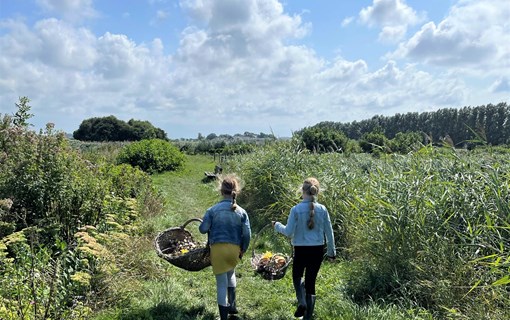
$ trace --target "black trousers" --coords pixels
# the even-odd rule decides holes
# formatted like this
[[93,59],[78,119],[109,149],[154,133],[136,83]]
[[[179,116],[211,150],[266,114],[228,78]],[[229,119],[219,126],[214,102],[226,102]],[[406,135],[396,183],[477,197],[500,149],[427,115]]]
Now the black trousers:
[[301,280],[304,273],[305,279],[305,289],[307,294],[315,295],[315,286],[318,273],[323,260],[324,250],[324,244],[319,246],[294,246],[294,254],[293,269],[292,273],[293,281]]

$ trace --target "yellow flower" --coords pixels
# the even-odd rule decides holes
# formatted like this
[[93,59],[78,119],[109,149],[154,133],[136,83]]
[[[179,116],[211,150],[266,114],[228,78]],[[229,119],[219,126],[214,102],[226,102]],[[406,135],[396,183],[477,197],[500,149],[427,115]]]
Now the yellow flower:
[[186,249],[182,249],[180,250],[181,254],[184,254],[190,251]]
[[269,251],[266,251],[262,256],[263,259],[270,259],[273,255],[273,253]]

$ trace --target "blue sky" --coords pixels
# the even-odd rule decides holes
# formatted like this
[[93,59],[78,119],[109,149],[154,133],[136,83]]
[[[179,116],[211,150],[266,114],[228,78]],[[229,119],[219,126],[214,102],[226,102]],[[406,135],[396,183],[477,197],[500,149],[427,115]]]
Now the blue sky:
[[324,121],[349,122],[384,115],[510,102],[510,6],[508,0],[375,0],[369,1],[339,0],[135,0],[0,0],[0,114],[12,114],[19,96],[28,96],[31,100],[34,129],[42,128],[50,121],[58,130],[73,133],[84,119],[113,115],[122,120],[146,120],[166,131],[170,138],[194,138],[198,135],[271,132],[281,137],[291,136],[293,131]]

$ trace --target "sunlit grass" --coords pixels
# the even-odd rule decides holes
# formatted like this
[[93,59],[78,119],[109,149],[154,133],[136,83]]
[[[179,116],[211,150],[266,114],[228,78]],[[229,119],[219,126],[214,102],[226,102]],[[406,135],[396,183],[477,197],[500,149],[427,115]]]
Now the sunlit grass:
[[[377,159],[364,154],[347,156],[339,154],[316,155],[304,153],[296,155],[296,150],[275,146],[246,156],[223,169],[236,170],[245,181],[244,195],[238,202],[249,211],[254,234],[249,252],[237,268],[239,319],[291,319],[295,306],[295,297],[291,281],[292,265],[283,279],[268,282],[255,274],[250,263],[252,248],[259,252],[268,249],[274,252],[287,250],[291,247],[277,235],[264,231],[264,235],[257,239],[257,231],[272,220],[285,221],[289,208],[299,200],[296,191],[304,176],[317,176],[324,186],[320,199],[328,208],[334,224],[339,256],[336,263],[325,262],[319,274],[315,319],[499,319],[509,316],[504,293],[504,271],[508,266],[508,227],[508,205],[510,178],[508,174],[509,163],[504,154],[477,155],[427,148],[406,156],[387,156]],[[104,313],[95,319],[217,319],[214,278],[210,269],[194,272],[181,270],[158,258],[149,246],[144,253],[135,253],[140,259],[153,265],[135,293],[130,304]],[[215,183],[203,181],[205,171],[213,171],[215,162],[206,156],[189,156],[187,166],[181,171],[153,176],[153,181],[165,198],[166,205],[163,215],[147,218],[146,224],[151,225],[148,239],[159,230],[179,225],[190,218],[201,217],[207,208],[219,199]],[[188,227],[197,234],[194,223]]]
[[[134,289],[130,304],[104,311],[96,316],[95,320],[124,319],[217,319],[217,309],[214,277],[210,268],[197,272],[184,271],[157,257],[154,250],[146,245],[147,252],[132,252],[135,256],[143,260],[141,264],[154,265],[146,271],[154,273],[146,275],[139,287]],[[199,156],[188,157],[188,165],[179,172],[162,174],[153,177],[154,182],[164,195],[166,202],[166,209],[161,216],[154,217],[144,223],[152,224],[154,230],[161,230],[165,228],[175,226],[192,217],[201,217],[207,208],[219,199],[214,181],[205,184],[202,180],[205,171],[210,171],[214,164],[210,158]],[[292,266],[288,270],[284,278],[276,281],[270,281],[263,279],[253,271],[250,261],[252,251],[252,247],[237,268],[239,319],[291,319],[295,308],[295,297],[291,280]],[[340,275],[347,264],[341,263],[325,263],[319,275],[317,290],[318,300],[316,310],[316,319],[412,319],[407,312],[396,307],[382,304],[369,304],[360,307],[342,294],[343,281]],[[265,230],[263,236],[269,239],[266,245],[271,246],[272,230]],[[290,244],[283,241],[282,250],[290,250]],[[194,235],[198,234],[192,225],[187,228],[192,231]]]

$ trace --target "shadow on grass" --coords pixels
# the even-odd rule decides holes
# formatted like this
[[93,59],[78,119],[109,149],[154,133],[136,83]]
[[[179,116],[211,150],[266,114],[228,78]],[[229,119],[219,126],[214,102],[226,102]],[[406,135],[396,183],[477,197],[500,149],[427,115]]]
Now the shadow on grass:
[[162,303],[148,309],[143,309],[131,310],[128,312],[122,314],[119,318],[119,320],[187,320],[198,319],[211,320],[216,319],[216,314],[207,311],[205,307],[203,306],[188,308],[167,303]]

